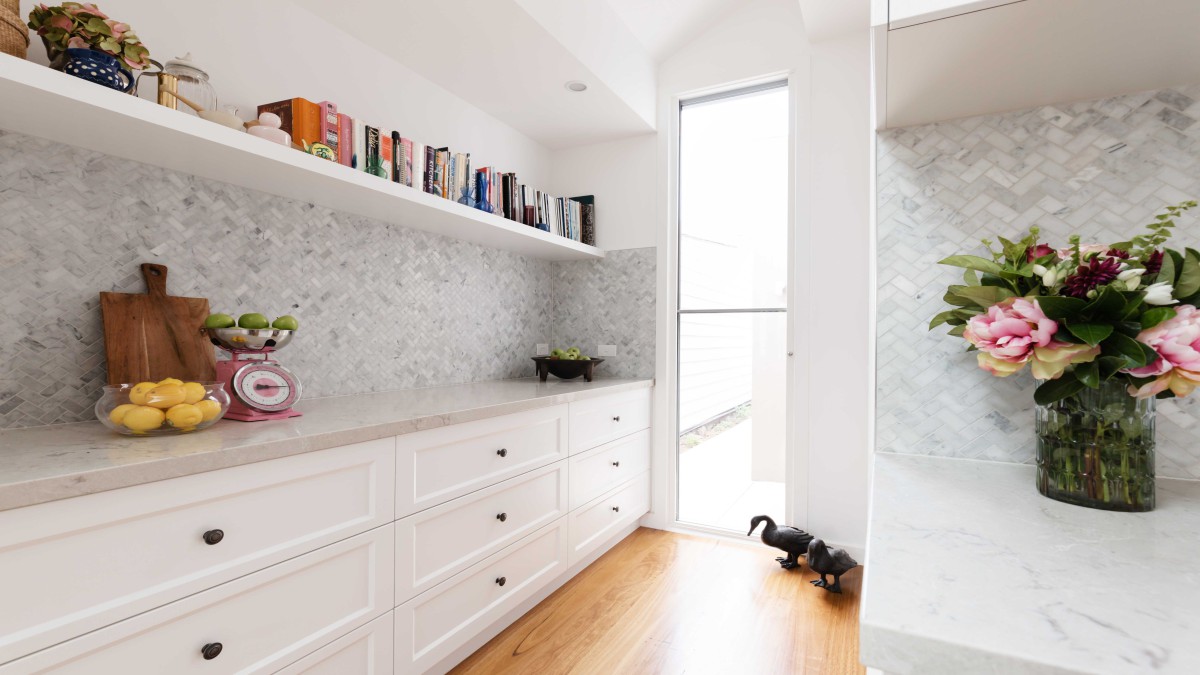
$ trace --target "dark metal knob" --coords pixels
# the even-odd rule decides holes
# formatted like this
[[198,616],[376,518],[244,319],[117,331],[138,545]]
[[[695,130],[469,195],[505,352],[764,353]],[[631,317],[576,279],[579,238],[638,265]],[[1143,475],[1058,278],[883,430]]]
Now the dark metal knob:
[[215,642],[204,645],[201,651],[204,659],[209,660],[215,659],[222,652],[223,646],[220,642]]
[[497,455],[501,457],[506,457],[508,453],[507,449],[503,448],[497,450]]
[[612,418],[614,422],[620,422],[620,416],[618,415],[619,416],[615,416]]
[[619,506],[613,506],[612,509],[615,512],[619,512],[620,509]]
[[501,522],[505,522],[507,519],[507,514],[503,512],[496,516],[497,520]]
[[613,463],[612,461],[612,466],[617,467],[621,466],[619,461],[614,461]]
[[[215,545],[219,543],[223,540],[224,534],[222,530],[218,529],[213,529],[204,533],[203,538],[204,542],[209,545]],[[219,645],[218,650],[219,652]]]
[[506,584],[506,577],[500,576],[502,577],[498,577],[495,581],[498,585],[502,587]]

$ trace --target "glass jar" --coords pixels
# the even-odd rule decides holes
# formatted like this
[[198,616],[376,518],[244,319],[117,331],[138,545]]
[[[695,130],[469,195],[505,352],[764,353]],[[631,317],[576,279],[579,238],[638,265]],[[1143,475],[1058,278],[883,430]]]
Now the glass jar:
[[[216,93],[209,81],[209,75],[193,63],[191,54],[187,53],[184,57],[170,60],[163,66],[163,73],[174,78],[173,83],[174,91],[206,110],[217,110],[218,104]],[[170,97],[175,105],[170,107],[193,114],[198,114],[191,107]]]
[[1091,508],[1120,511],[1149,511],[1155,508],[1155,427],[1156,406],[1154,397],[1138,399],[1128,395],[1126,382],[1114,377],[1096,389],[1086,388],[1074,395],[1048,405],[1038,405],[1036,409],[1036,450],[1037,484],[1040,493],[1052,499]]

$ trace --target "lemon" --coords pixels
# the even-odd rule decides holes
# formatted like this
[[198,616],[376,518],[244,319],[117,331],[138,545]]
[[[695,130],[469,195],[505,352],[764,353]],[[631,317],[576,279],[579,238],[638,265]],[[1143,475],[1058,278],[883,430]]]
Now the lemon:
[[130,391],[129,396],[131,403],[138,405],[145,405],[148,393],[158,385],[158,383],[152,382],[142,382],[135,385]]
[[165,418],[164,413],[160,410],[153,407],[142,405],[126,412],[122,418],[122,422],[125,427],[136,432],[143,432],[159,428],[162,424]]
[[116,425],[120,425],[126,413],[133,409],[137,408],[139,406],[132,404],[120,404],[109,413],[109,418],[112,423]]
[[221,404],[216,401],[209,399],[204,399],[195,403],[193,406],[201,411],[203,421],[209,421],[215,419],[221,412]]
[[146,396],[145,404],[151,406],[161,409],[167,409],[184,402],[186,397],[186,393],[184,387],[178,384],[160,384],[152,389]]
[[157,384],[159,385],[170,384],[181,385],[185,383],[183,381],[176,378],[167,378],[160,380]]
[[171,407],[166,413],[165,416],[168,422],[173,426],[180,429],[189,429],[193,428],[203,420],[204,416],[202,410],[195,405],[184,403]]
[[184,403],[193,404],[199,401],[205,397],[207,393],[203,385],[195,382],[187,382],[183,384],[185,395]]

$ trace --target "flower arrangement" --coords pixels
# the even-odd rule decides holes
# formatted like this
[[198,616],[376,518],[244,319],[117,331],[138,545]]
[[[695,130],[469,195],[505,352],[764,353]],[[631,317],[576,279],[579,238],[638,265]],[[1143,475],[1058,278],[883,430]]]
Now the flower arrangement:
[[983,244],[991,256],[954,255],[939,263],[964,269],[964,284],[950,286],[943,299],[954,307],[935,316],[928,327],[950,324],[950,334],[966,339],[969,351],[977,351],[980,368],[1004,378],[1029,367],[1035,378],[1043,381],[1034,393],[1037,403],[1044,406],[1113,381],[1123,383],[1129,395],[1137,398],[1187,396],[1200,384],[1200,253],[1190,248],[1180,251],[1164,248],[1178,217],[1198,205],[1195,200],[1168,207],[1147,227],[1147,231],[1129,241],[1106,244],[1082,244],[1079,235],[1070,237],[1068,247],[1057,250],[1040,241],[1036,226],[1019,242],[999,238],[999,251],[986,239]]
[[129,25],[110,18],[92,3],[65,2],[57,6],[38,5],[30,12],[28,26],[37,32],[45,44],[53,67],[60,69],[65,64],[67,48],[93,49],[112,55],[128,67],[136,70],[144,68],[150,64],[149,53]]

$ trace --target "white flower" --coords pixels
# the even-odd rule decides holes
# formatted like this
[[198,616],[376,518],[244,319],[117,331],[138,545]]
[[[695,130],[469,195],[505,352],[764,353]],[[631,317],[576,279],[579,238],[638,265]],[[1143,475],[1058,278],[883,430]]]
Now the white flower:
[[1174,290],[1171,284],[1167,282],[1157,282],[1146,287],[1144,301],[1150,305],[1170,305],[1179,302],[1171,296]]
[[1057,268],[1052,268],[1042,273],[1042,280],[1044,287],[1051,288],[1067,275],[1065,272],[1061,271]]
[[1135,291],[1140,285],[1142,276],[1146,270],[1142,269],[1129,269],[1122,272],[1118,275],[1117,279],[1123,283],[1127,291]]
[[1043,276],[1048,272],[1047,268],[1042,265],[1038,264],[1034,264],[1031,269],[1032,269],[1033,273],[1039,276]]

